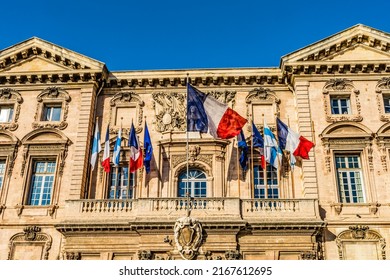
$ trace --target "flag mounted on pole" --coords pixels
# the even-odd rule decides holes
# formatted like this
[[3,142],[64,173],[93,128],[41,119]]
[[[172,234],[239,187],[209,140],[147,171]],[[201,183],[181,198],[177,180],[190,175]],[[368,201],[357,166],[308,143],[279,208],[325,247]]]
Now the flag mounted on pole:
[[276,139],[274,135],[264,120],[264,153],[266,162],[270,163],[274,168],[278,168],[282,158],[282,152],[277,143]]
[[145,151],[144,160],[144,164],[147,175],[150,171],[150,164],[152,157],[153,153],[153,149],[150,136],[148,129],[147,123],[145,122],[144,141],[144,153]]
[[304,137],[293,131],[284,123],[277,117],[277,125],[280,148],[289,151],[291,155],[290,161],[291,165],[294,165],[296,161],[295,157],[300,157],[303,159],[309,159],[309,153],[311,149],[315,144],[308,140]]
[[265,163],[264,150],[264,142],[263,138],[253,122],[252,123],[252,135],[253,147],[255,148],[259,148],[260,152],[260,163],[262,168],[265,169],[266,161]]
[[121,142],[122,138],[121,140],[122,127],[121,126],[119,130],[114,148],[113,157],[113,162],[116,168],[117,166],[118,168],[120,161],[120,156]]
[[242,130],[241,131],[239,135],[237,135],[238,147],[241,151],[239,161],[241,166],[244,171],[246,171],[248,166],[248,151],[249,149],[245,139],[245,137]]
[[100,134],[98,127],[98,121],[96,121],[95,127],[95,131],[93,141],[92,152],[91,157],[91,161],[92,171],[94,170],[99,152],[101,151]]
[[129,140],[128,145],[130,148],[130,159],[129,164],[130,168],[130,172],[133,173],[144,165],[143,164],[142,150],[138,142],[136,134],[133,123],[132,123],[129,135]]
[[109,134],[109,126],[107,126],[106,136],[105,141],[103,157],[102,165],[104,169],[105,172],[108,173],[110,172],[110,151]]
[[230,108],[226,104],[222,103],[213,97],[202,92],[193,87],[189,84],[187,84],[187,131],[198,131],[204,133],[208,132],[215,138],[228,139],[237,136],[247,121],[246,119],[242,117],[236,112]]

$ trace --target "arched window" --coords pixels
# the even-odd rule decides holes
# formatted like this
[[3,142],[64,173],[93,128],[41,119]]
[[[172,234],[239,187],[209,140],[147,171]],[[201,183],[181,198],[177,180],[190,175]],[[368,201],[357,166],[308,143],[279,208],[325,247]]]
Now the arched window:
[[[179,176],[178,189],[178,197],[186,197],[188,191],[188,194],[192,197],[206,197],[207,182],[205,173],[200,170],[194,169],[189,169],[188,174],[188,180],[187,179],[187,170],[182,171]],[[187,180],[188,184],[187,186]]]

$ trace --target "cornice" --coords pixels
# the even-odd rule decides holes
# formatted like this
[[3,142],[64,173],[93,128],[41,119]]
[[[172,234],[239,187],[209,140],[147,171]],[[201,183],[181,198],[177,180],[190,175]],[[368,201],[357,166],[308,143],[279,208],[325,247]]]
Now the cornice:
[[321,75],[328,74],[332,75],[337,74],[377,74],[390,73],[390,59],[387,61],[377,61],[367,60],[342,62],[314,61],[305,61],[293,62],[289,63],[284,66],[284,75],[291,77],[291,75]]
[[0,73],[0,85],[12,85],[35,84],[62,83],[68,83],[72,82],[76,83],[91,82],[99,82],[105,79],[105,74],[101,71],[97,71],[86,69],[88,70],[66,71],[57,71],[37,72],[25,73],[27,72],[15,73]]
[[113,72],[110,75],[107,87],[119,88],[124,87],[168,87],[185,86],[187,81],[187,76],[190,83],[197,86],[202,85],[206,86],[217,85],[215,86],[224,85],[251,85],[274,84],[284,84],[283,75],[279,68],[253,68],[249,69],[208,69],[186,70],[167,70],[145,71]]

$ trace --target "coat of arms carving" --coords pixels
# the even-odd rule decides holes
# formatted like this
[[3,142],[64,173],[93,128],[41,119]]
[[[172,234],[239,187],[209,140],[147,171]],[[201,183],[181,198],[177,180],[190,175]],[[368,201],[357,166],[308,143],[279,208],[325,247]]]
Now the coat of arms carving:
[[178,219],[175,224],[174,229],[174,233],[176,245],[178,250],[180,254],[184,259],[191,260],[197,256],[199,247],[200,247],[202,240],[202,227],[199,221],[193,218],[187,216]]

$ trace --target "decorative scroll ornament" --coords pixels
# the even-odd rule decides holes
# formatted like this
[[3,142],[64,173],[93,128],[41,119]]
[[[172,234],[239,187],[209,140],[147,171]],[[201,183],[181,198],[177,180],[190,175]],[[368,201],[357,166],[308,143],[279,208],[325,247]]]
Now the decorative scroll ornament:
[[[37,97],[38,102],[34,118],[34,122],[32,124],[33,129],[46,128],[56,128],[61,130],[65,129],[68,125],[67,118],[68,117],[69,105],[71,98],[67,91],[62,88],[56,87],[49,87],[43,91]],[[57,103],[61,104],[61,108],[63,111],[60,121],[42,121],[41,119],[44,109],[46,103],[49,104]]]
[[151,260],[153,255],[151,251],[147,250],[141,250],[143,251],[139,251],[138,254],[138,259],[141,260]]
[[[346,79],[330,79],[325,85],[323,89],[324,109],[326,117],[326,121],[332,123],[336,122],[345,121],[362,122],[363,118],[361,114],[361,104],[359,99],[359,95],[360,91],[354,87],[353,83]],[[350,104],[353,114],[331,114],[331,110],[330,99],[331,96],[345,96],[350,98]]]
[[158,132],[173,131],[185,131],[186,127],[186,113],[185,98],[184,94],[176,93],[172,93],[158,92],[152,94],[153,101],[153,108],[155,111],[155,127]]
[[386,242],[384,238],[377,232],[373,230],[370,230],[368,226],[359,225],[349,226],[349,229],[342,232],[337,236],[336,240],[336,244],[338,248],[339,258],[341,260],[343,260],[345,256],[344,255],[343,242],[363,242],[368,241],[373,242],[377,244],[377,248],[382,260],[386,260]]
[[390,115],[384,111],[384,97],[390,97],[390,78],[386,77],[384,78],[383,78],[379,81],[378,82],[376,86],[377,102],[378,110],[380,114],[380,120],[385,122],[389,122],[390,120]]
[[28,226],[23,229],[23,232],[18,233],[12,236],[10,239],[8,246],[9,247],[8,260],[14,259],[15,250],[17,246],[29,246],[33,245],[38,247],[38,246],[42,248],[40,258],[42,260],[47,260],[52,243],[52,239],[50,235],[41,232],[41,228],[37,226]]
[[178,219],[175,224],[174,229],[174,236],[176,245],[179,252],[183,259],[191,260],[195,258],[198,254],[198,250],[201,244],[203,236],[201,223],[197,220],[191,217],[190,218],[191,208],[191,202],[188,195],[186,204],[187,210],[187,216]]
[[18,121],[20,113],[21,105],[22,102],[23,104],[23,99],[21,95],[18,91],[8,88],[3,88],[5,89],[0,89],[0,105],[6,105],[11,107],[15,110],[14,117],[8,122],[4,122],[0,124],[0,130],[6,130],[15,131],[18,127]]
[[209,91],[211,92],[206,92],[206,94],[210,95],[219,101],[226,104],[231,102],[232,106],[236,105],[235,104],[235,101],[236,91]]

